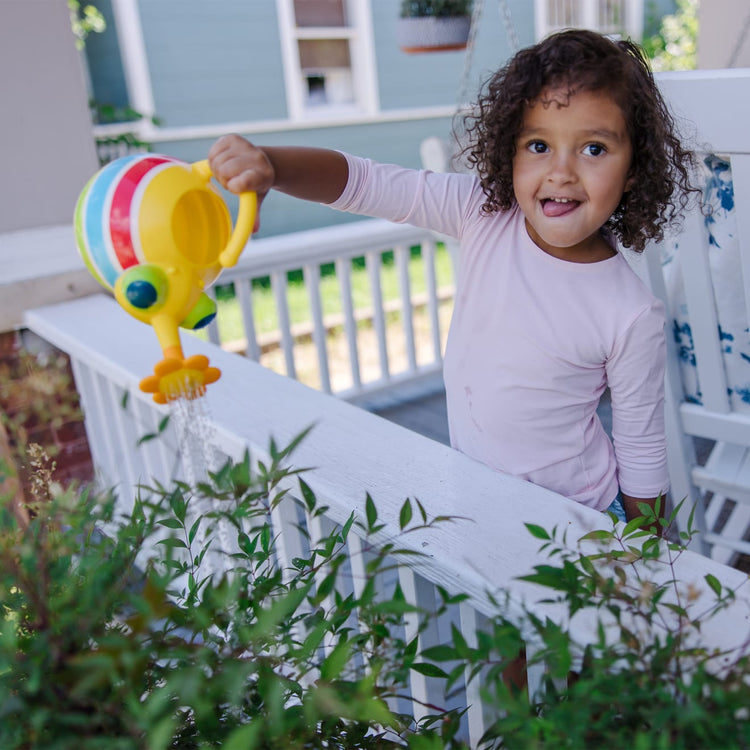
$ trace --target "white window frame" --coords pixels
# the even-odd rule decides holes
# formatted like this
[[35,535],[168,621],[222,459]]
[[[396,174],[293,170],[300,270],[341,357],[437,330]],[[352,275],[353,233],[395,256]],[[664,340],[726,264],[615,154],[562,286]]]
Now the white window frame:
[[602,6],[603,0],[535,0],[535,29],[536,39],[540,40],[552,32],[566,27],[557,22],[554,11],[550,12],[551,7],[567,8],[573,12],[574,18],[573,25],[579,28],[585,28],[610,34],[618,34],[630,37],[636,41],[641,41],[644,27],[644,0],[620,0],[622,24],[620,28],[614,28],[606,23],[607,19],[602,17]]
[[[287,110],[290,120],[297,121],[334,119],[346,115],[373,115],[379,112],[379,103],[370,0],[344,0],[349,25],[345,27],[296,27],[293,0],[276,0],[280,39],[286,89]],[[304,39],[344,39],[349,41],[353,89],[355,101],[348,105],[326,105],[311,107],[306,104],[307,96],[301,71],[298,42]]]

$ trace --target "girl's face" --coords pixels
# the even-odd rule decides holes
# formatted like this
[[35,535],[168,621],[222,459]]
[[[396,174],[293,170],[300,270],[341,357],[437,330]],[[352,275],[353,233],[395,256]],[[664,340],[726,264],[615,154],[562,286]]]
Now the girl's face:
[[534,242],[548,254],[574,262],[595,262],[611,256],[613,252],[599,231],[614,212],[629,184],[632,148],[621,108],[604,92],[579,91],[569,96],[566,90],[552,89],[543,91],[539,98],[526,108],[513,162],[513,186],[516,199],[526,218],[527,231]]

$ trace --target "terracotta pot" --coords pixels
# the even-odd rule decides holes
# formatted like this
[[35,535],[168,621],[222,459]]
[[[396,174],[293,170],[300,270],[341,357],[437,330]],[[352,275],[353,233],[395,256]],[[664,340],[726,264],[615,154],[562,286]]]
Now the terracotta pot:
[[460,50],[465,48],[468,40],[471,22],[471,17],[467,15],[454,17],[414,17],[398,19],[397,32],[397,38],[400,48],[407,53]]

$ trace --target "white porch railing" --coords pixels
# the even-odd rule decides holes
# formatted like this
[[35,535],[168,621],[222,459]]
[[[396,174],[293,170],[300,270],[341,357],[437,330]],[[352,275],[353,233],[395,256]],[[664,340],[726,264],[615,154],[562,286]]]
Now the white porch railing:
[[[270,436],[284,446],[311,424],[315,427],[293,456],[294,466],[312,467],[305,480],[328,509],[322,523],[342,524],[353,511],[362,518],[367,491],[375,499],[384,527],[372,541],[385,544],[399,534],[399,511],[405,498],[419,498],[430,515],[460,516],[465,519],[423,530],[399,540],[400,545],[423,554],[409,567],[399,566],[398,575],[407,597],[427,609],[434,608],[437,584],[452,594],[467,593],[470,598],[451,616],[470,643],[478,622],[496,612],[486,593],[510,592],[508,614],[515,614],[524,600],[538,615],[559,621],[562,615],[553,605],[540,603],[540,589],[517,579],[543,560],[524,526],[525,522],[566,529],[571,540],[594,528],[607,528],[610,522],[602,515],[538,487],[491,470],[457,452],[338,399],[309,388],[211,344],[192,338],[185,342],[186,354],[204,353],[224,374],[209,390],[205,399],[207,438],[220,453],[237,458],[247,449],[263,458]],[[137,389],[139,379],[149,373],[161,354],[152,330],[128,317],[111,299],[99,295],[31,311],[26,318],[27,326],[71,357],[95,462],[105,484],[116,487],[125,510],[139,483],[167,482],[183,473],[179,441],[169,428],[162,439],[138,443],[143,434],[156,432],[167,411]],[[726,648],[743,642],[748,601],[740,595],[736,603],[705,624],[702,634],[707,646]],[[700,586],[706,573],[712,573],[729,586],[739,586],[745,575],[688,551],[677,560],[679,580]],[[486,723],[475,681],[454,699],[462,705],[470,705],[465,731],[474,747]],[[422,702],[445,704],[433,683],[415,673],[410,687],[417,716]],[[299,538],[298,521],[278,514],[271,520],[290,557]],[[597,638],[593,621],[575,618],[575,635],[582,641]],[[422,647],[436,645],[448,636],[439,625],[421,635]],[[348,541],[353,571],[362,563],[356,549],[360,539],[355,535]]]
[[[227,334],[227,307],[220,304],[216,321],[208,328],[208,339],[302,382],[350,401],[369,405],[442,388],[442,353],[452,305],[453,275],[439,281],[436,266],[437,244],[433,233],[413,227],[377,220],[365,221],[251,241],[235,267],[223,271],[217,284],[232,286],[240,314],[232,334]],[[269,277],[274,301],[274,321],[271,352],[258,324],[258,307],[252,282]],[[308,309],[305,324],[296,323],[290,318],[287,275],[295,271],[302,272]],[[332,295],[320,292],[326,266],[334,267],[339,309],[335,314],[324,314],[324,296],[329,304]],[[393,272],[398,280],[398,297],[388,299],[383,289],[384,255],[392,255]],[[418,265],[424,275],[423,291],[415,292],[412,277]],[[365,299],[361,282],[354,293],[353,273],[366,274]],[[364,268],[354,272],[353,259],[364,259]]]

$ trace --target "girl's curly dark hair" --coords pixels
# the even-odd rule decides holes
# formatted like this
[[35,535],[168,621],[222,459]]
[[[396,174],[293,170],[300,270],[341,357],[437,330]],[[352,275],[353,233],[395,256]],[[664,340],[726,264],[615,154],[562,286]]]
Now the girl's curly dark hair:
[[569,95],[579,91],[607,92],[622,110],[632,144],[633,158],[630,172],[632,188],[624,194],[617,209],[606,225],[625,247],[641,252],[649,239],[662,240],[664,228],[680,218],[691,194],[690,172],[694,162],[693,153],[681,145],[674,121],[659,91],[641,48],[631,41],[614,41],[596,32],[575,29],[555,33],[537,44],[520,51],[485,83],[474,110],[463,119],[468,145],[462,150],[470,165],[477,169],[486,198],[483,208],[485,212],[510,209],[515,203],[512,176],[512,165],[526,107],[538,99],[544,89],[566,87]]

